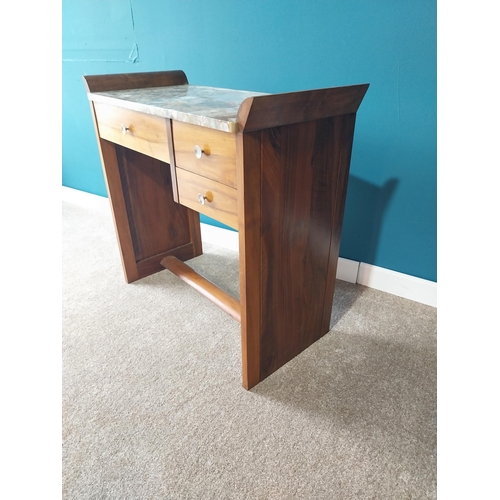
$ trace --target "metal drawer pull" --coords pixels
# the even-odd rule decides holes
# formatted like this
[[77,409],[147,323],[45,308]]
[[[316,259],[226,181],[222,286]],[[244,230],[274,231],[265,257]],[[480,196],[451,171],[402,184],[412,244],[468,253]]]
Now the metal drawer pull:
[[122,124],[121,126],[121,130],[123,134],[126,134],[129,130],[130,132],[131,128],[126,126]]
[[209,202],[209,203],[213,201],[213,194],[209,191],[205,194],[207,195],[203,195],[200,193],[199,192],[197,196],[200,204],[205,205],[205,202]]

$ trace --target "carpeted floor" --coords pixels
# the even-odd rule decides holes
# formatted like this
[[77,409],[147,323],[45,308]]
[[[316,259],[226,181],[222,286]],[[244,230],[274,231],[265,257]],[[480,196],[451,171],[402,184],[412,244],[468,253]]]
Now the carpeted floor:
[[[110,214],[63,202],[63,500],[141,500],[146,499],[289,500],[436,499],[436,309],[372,289],[338,281],[332,315],[332,329],[327,335],[249,392],[241,387],[239,324],[167,270],[129,285],[124,282]],[[233,294],[238,295],[238,253],[205,244],[205,253],[189,264]]]

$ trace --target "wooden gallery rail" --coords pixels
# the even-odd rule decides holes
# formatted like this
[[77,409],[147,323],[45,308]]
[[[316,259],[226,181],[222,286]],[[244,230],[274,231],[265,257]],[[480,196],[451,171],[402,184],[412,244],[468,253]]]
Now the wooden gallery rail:
[[[166,268],[204,294],[241,324],[242,382],[246,389],[253,387],[329,331],[341,232],[355,125],[356,113],[368,88],[368,84],[277,94],[266,94],[190,85],[183,71],[84,76],[86,84],[126,281],[132,282]],[[239,302],[190,268],[184,261],[202,254],[199,216],[200,212],[239,231],[240,297]]]

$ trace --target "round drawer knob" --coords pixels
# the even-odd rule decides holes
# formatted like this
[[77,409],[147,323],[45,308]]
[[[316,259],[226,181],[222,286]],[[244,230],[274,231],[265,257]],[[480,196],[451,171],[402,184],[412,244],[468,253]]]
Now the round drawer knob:
[[200,193],[197,194],[198,200],[200,204],[205,205],[206,202],[212,202],[214,198],[213,194],[211,191],[207,191],[205,195],[203,195]]
[[194,148],[194,153],[196,157],[196,158],[201,159],[204,153],[203,149],[199,146],[197,144]]
[[126,134],[129,130],[130,132],[130,127],[124,126],[126,125],[121,125],[121,130],[123,134]]

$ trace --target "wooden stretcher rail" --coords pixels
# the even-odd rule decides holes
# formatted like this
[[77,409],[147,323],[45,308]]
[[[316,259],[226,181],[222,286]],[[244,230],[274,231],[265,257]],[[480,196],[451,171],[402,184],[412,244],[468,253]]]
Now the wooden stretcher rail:
[[168,256],[161,260],[161,265],[198,291],[231,316],[241,324],[241,311],[239,302],[217,286],[199,274],[186,264],[173,256]]

